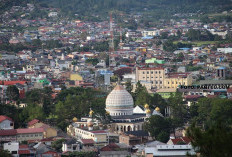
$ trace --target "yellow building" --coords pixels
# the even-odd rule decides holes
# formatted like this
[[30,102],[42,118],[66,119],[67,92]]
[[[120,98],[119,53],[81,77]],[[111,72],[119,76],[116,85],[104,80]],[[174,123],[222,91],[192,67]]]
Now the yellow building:
[[169,74],[165,77],[164,82],[163,88],[175,88],[175,90],[178,86],[182,85],[187,86],[192,85],[192,75],[189,73],[171,73]]
[[189,86],[187,85],[192,85],[192,75],[189,73],[169,73],[165,74],[165,72],[164,68],[146,68],[148,67],[142,68],[138,68],[137,66],[136,71],[136,81],[142,81],[149,82],[152,84],[152,88],[158,89],[167,88],[176,88],[180,85],[184,85]]
[[57,136],[57,130],[53,128],[48,125],[41,122],[37,122],[39,123],[36,123],[32,126],[28,127],[31,128],[43,128],[44,130],[44,138],[54,137]]
[[70,74],[70,80],[75,81],[82,81],[83,79],[81,75],[77,74]]

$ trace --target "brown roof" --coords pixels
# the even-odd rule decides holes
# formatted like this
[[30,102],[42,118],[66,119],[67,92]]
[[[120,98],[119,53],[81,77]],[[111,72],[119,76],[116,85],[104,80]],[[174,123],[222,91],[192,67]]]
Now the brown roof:
[[119,146],[114,143],[112,143],[106,146],[101,148],[100,151],[114,151],[119,148],[121,148]]

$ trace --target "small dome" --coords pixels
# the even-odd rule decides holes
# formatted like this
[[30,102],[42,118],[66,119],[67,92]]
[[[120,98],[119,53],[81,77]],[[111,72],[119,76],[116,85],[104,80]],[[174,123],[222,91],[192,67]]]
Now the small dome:
[[147,114],[150,114],[151,112],[150,108],[149,110],[148,108],[146,111]]
[[92,116],[94,112],[93,110],[90,110],[89,115]]
[[75,116],[72,120],[73,122],[77,122],[78,120]]
[[157,107],[154,109],[158,112],[161,110],[159,109],[161,108]]
[[145,109],[149,109],[149,105],[147,104],[145,104],[144,107]]

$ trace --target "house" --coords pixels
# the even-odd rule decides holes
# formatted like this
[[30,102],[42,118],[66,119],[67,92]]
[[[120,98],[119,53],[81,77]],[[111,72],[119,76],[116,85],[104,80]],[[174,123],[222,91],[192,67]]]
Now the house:
[[123,147],[125,148],[120,147],[120,145],[118,144],[113,143],[109,144],[105,146],[100,149],[100,157],[113,157],[111,156],[118,157],[125,157],[130,156],[130,152],[128,150],[130,149]]
[[3,130],[14,129],[14,123],[12,119],[6,116],[2,115],[0,115],[0,130]]
[[119,137],[119,143],[123,143],[127,145],[134,145],[146,142],[148,141],[149,133],[142,130],[137,130],[139,131],[128,131],[123,134],[122,133]]
[[190,144],[191,140],[187,137],[179,137],[181,138],[171,139],[167,142],[167,144],[172,145],[185,144]]
[[145,156],[146,157],[187,157],[187,153],[191,155],[195,155],[196,154],[192,146],[190,145],[158,145],[155,147],[145,147],[145,152],[144,150]]
[[73,139],[68,139],[67,141],[62,144],[62,152],[69,152],[80,151],[81,143],[76,140],[72,138]]
[[36,151],[36,157],[61,157],[61,154],[53,150],[51,147],[44,144],[40,142],[33,147]]
[[35,119],[31,121],[28,123],[28,128],[40,128],[44,129],[45,133],[44,131],[44,138],[47,138],[57,136],[57,130],[48,125],[41,122],[38,121],[40,120]]

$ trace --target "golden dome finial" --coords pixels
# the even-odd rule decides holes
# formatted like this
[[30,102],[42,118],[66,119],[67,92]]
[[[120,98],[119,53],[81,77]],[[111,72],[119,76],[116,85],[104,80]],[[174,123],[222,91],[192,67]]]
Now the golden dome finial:
[[157,107],[154,109],[158,112],[160,112],[160,108],[158,107]]
[[150,108],[149,110],[148,108],[146,111],[146,114],[150,114],[151,112]]
[[90,107],[90,109],[89,115],[91,118],[94,112]]
[[110,112],[108,111],[105,112],[107,113],[105,114],[110,115]]
[[147,104],[145,104],[144,107],[145,109],[149,109],[149,105]]
[[75,116],[72,120],[73,122],[77,122],[78,120]]

